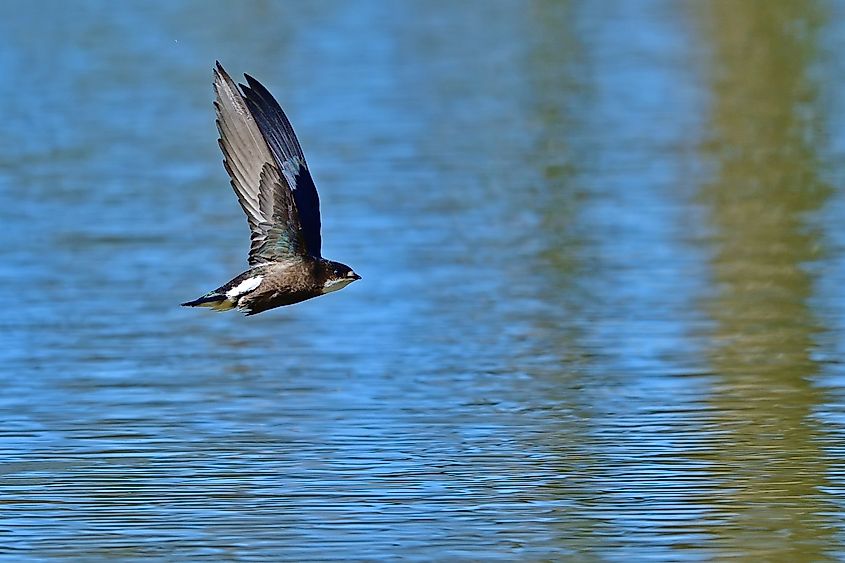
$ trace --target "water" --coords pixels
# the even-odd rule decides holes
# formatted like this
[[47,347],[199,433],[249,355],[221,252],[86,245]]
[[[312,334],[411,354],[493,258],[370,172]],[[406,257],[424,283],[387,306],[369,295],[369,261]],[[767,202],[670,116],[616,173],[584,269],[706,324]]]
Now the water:
[[[769,0],[757,2],[561,2],[73,3],[31,3],[0,7],[0,225],[0,285],[6,298],[0,318],[0,554],[9,559],[305,560],[342,558],[694,560],[730,558],[821,561],[845,558],[845,367],[845,240],[843,50],[845,4]],[[323,198],[324,254],[352,265],[365,279],[336,294],[248,319],[177,307],[243,270],[248,240],[246,224],[220,164],[211,104],[211,68],[214,60],[263,80],[289,110]]]

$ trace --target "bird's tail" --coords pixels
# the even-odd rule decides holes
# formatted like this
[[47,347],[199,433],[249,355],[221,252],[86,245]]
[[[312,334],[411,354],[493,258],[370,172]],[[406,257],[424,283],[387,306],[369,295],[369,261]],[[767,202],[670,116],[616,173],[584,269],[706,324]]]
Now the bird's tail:
[[226,295],[214,292],[212,292],[194,300],[180,304],[181,306],[192,307],[207,307],[217,311],[227,311],[233,309],[236,304],[229,299]]

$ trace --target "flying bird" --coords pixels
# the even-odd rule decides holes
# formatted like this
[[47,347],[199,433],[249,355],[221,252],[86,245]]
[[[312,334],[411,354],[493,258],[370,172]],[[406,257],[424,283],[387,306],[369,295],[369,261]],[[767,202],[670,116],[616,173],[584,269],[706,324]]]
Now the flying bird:
[[251,235],[247,270],[220,287],[182,305],[190,307],[207,307],[217,311],[237,309],[249,316],[281,306],[293,304],[340,289],[361,278],[347,265],[321,257],[321,224],[318,194],[301,148],[289,120],[269,91],[250,75],[244,75],[248,85],[236,85],[218,61],[214,73],[216,120],[225,167],[238,200],[247,217]]

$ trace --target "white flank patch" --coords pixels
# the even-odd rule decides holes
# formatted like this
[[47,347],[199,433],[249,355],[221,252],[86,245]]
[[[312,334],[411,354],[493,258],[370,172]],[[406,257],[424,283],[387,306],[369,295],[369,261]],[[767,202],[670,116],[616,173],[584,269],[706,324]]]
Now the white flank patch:
[[236,298],[252,291],[258,287],[263,279],[263,276],[254,276],[243,281],[239,284],[228,291],[226,293],[227,298],[232,299],[236,299]]
[[324,285],[323,290],[323,294],[339,290],[348,285],[354,280],[346,278],[348,279],[336,279],[327,281]]

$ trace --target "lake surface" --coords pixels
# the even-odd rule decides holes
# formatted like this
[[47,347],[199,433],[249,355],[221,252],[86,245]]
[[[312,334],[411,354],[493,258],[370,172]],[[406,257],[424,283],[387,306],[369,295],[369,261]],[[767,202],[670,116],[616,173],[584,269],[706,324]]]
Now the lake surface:
[[[845,3],[808,1],[616,2],[419,2],[30,2],[0,7],[0,241],[0,384],[0,556],[11,561],[32,559],[301,560],[329,559],[490,560],[845,560],[845,97]],[[336,294],[250,318],[178,307],[244,270],[249,233],[220,161],[211,102],[211,68],[216,58],[234,75],[248,71],[274,91],[294,123],[321,192],[325,256],[350,264],[364,279]]]

